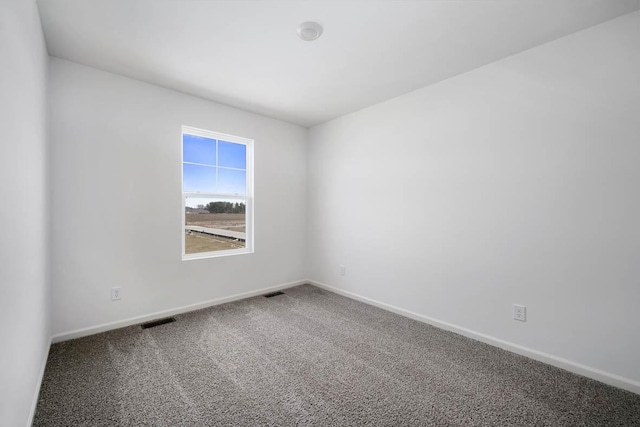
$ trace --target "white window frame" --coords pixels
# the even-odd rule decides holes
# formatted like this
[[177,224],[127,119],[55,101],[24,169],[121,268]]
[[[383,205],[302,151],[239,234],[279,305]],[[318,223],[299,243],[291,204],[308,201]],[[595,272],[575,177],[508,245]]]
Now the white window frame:
[[[252,253],[254,252],[254,214],[253,210],[254,186],[253,174],[254,164],[254,153],[253,148],[254,140],[246,138],[197,128],[183,125],[181,133],[181,168],[182,220],[181,224],[182,246],[182,261],[188,260],[210,258],[233,255]],[[185,192],[184,189],[184,152],[183,143],[185,134],[203,137],[218,140],[241,144],[246,146],[246,195],[219,193]],[[218,198],[225,199],[243,201],[245,202],[245,218],[246,222],[245,229],[246,239],[244,248],[186,254],[185,248],[186,198],[189,197]]]

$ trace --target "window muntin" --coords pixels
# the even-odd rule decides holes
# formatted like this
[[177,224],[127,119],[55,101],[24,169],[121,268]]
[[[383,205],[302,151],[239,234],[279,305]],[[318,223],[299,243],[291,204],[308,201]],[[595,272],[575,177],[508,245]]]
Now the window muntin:
[[190,259],[251,252],[253,247],[252,234],[253,221],[252,217],[253,181],[252,177],[253,153],[253,140],[192,128],[184,126],[182,132],[183,164],[183,242],[182,247],[183,259]]

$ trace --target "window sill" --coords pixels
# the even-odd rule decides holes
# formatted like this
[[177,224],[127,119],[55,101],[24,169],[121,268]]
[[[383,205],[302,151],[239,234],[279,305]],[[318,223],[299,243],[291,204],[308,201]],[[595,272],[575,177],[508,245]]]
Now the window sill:
[[223,257],[237,255],[250,254],[254,252],[252,249],[244,248],[246,249],[221,250],[223,251],[207,252],[182,255],[182,261],[197,260],[203,259]]

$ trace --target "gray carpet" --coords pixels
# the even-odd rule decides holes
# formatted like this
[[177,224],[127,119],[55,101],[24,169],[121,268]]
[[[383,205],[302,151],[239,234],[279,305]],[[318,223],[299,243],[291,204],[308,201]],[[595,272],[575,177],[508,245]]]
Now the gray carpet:
[[287,289],[286,294],[272,298],[256,297],[177,316],[177,322],[145,330],[135,326],[52,345],[35,417],[34,426],[286,426],[299,425],[338,426],[382,425],[387,426],[431,425],[444,426],[531,426],[640,426],[640,396],[447,332],[308,285]]

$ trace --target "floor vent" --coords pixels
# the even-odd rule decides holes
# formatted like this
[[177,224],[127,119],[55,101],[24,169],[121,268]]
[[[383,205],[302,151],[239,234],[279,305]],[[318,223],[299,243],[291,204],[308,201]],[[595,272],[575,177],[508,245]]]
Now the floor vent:
[[268,298],[274,297],[280,295],[284,295],[284,292],[278,291],[276,292],[274,292],[262,295],[265,297]]
[[146,329],[150,328],[169,323],[175,322],[177,320],[173,317],[169,317],[167,318],[160,319],[145,323],[141,325],[142,329]]

